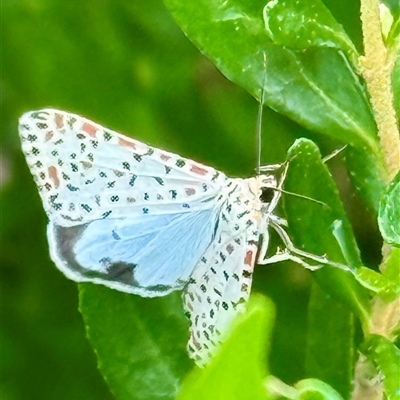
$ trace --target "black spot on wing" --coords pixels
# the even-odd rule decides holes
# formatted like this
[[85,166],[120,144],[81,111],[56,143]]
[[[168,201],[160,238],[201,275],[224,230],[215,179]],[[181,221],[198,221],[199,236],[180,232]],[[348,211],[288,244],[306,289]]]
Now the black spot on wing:
[[141,286],[135,279],[134,275],[137,264],[120,261],[114,261],[107,257],[99,260],[99,271],[86,268],[76,260],[76,254],[74,251],[74,245],[78,242],[89,223],[71,227],[63,227],[55,225],[54,228],[57,255],[68,265],[68,269],[79,275],[84,279],[89,281],[94,278],[99,278],[107,285],[106,281],[113,282],[117,282],[133,288],[142,289],[148,292],[152,292],[161,294],[164,292],[169,292],[173,289],[180,290],[186,282],[176,282],[176,285],[156,285],[145,287]]
[[133,283],[134,269],[137,265],[128,263],[120,262],[115,262],[117,263],[112,263],[107,269],[107,279],[114,281],[116,281],[126,283]]
[[123,262],[114,262],[107,258],[99,260],[99,270],[97,271],[86,268],[76,260],[76,254],[74,250],[74,246],[79,240],[82,234],[89,224],[84,224],[72,227],[67,227],[55,226],[55,233],[57,245],[57,253],[67,264],[70,269],[84,278],[90,279],[93,278],[100,278],[106,281],[110,281],[122,283],[131,286],[139,286],[134,278],[134,269],[137,265]]

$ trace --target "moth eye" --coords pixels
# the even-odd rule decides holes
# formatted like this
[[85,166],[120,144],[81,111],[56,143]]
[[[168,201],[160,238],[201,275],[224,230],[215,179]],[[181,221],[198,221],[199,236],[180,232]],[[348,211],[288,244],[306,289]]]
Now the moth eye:
[[263,187],[261,190],[261,194],[259,198],[260,199],[262,203],[270,203],[274,197],[275,191],[273,188],[269,187]]

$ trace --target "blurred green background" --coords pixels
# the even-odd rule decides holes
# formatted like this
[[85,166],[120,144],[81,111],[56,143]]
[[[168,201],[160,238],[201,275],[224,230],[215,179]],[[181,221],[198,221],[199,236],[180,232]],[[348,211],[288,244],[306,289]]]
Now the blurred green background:
[[[206,58],[202,56],[182,33],[160,0],[106,0],[102,1],[4,0],[2,4],[2,119],[0,161],[2,207],[1,211],[2,325],[2,400],[42,399],[112,399],[108,389],[96,367],[96,358],[85,336],[85,330],[78,308],[77,284],[64,278],[49,259],[45,232],[46,218],[21,151],[17,130],[17,119],[23,112],[49,106],[81,114],[111,128],[157,146],[210,165],[232,176],[251,176],[256,165],[256,143],[255,132],[258,103],[243,90],[226,80]],[[271,372],[290,383],[302,378],[306,322],[306,311],[311,276],[298,266],[284,264],[277,266],[258,267],[254,280],[254,289],[272,298],[278,308],[271,359]],[[270,110],[265,110],[262,163],[283,162],[287,149],[297,137],[305,136],[316,139],[315,135]],[[346,190],[347,179],[339,165],[337,169],[350,208],[351,218],[357,227],[362,222],[358,237],[364,248],[380,248],[368,244],[374,237],[374,230],[359,205]],[[318,143],[325,154],[337,146],[334,142],[318,137]],[[353,27],[352,37],[359,43],[357,27]],[[373,261],[379,256],[367,253],[367,260]]]

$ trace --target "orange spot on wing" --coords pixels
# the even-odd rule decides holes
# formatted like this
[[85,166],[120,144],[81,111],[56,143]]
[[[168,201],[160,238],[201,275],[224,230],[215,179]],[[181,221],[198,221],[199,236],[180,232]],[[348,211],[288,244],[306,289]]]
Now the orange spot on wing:
[[202,175],[206,175],[208,171],[205,169],[198,166],[194,164],[191,167],[190,171],[197,174]]
[[56,167],[52,166],[51,165],[48,169],[48,173],[50,178],[53,182],[56,189],[59,187],[60,183],[59,176],[58,178],[58,173]]
[[253,252],[252,250],[248,250],[246,253],[246,254],[244,262],[247,265],[252,266],[253,262],[252,264],[253,256]]
[[171,157],[167,155],[163,154],[160,155],[161,160],[166,161],[168,161]]
[[134,149],[136,149],[137,148],[136,143],[126,138],[119,137],[119,144],[124,147],[130,147]]
[[55,132],[49,131],[47,131],[45,137],[45,141],[48,141],[53,137],[54,133]]
[[64,115],[56,113],[54,117],[55,122],[57,129],[58,129],[62,130],[60,129],[64,128]]
[[97,128],[95,126],[88,123],[84,123],[82,127],[82,130],[88,134],[88,135],[92,137],[96,137]]

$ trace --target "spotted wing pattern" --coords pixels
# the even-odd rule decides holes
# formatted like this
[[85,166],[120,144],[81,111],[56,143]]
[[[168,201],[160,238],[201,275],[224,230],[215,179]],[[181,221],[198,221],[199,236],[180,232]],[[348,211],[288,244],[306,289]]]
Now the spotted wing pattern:
[[220,194],[226,180],[225,175],[214,169],[165,151],[157,149],[113,131],[77,115],[50,109],[24,114],[20,120],[20,134],[24,153],[39,190],[45,210],[53,222],[61,226],[74,226],[78,223],[85,223],[101,218],[133,217],[144,214],[165,214],[213,207],[215,197]]
[[244,311],[250,294],[253,272],[257,251],[257,247],[260,237],[257,227],[257,215],[250,206],[251,200],[245,198],[249,195],[246,190],[242,190],[244,181],[237,179],[238,185],[225,202],[221,211],[218,229],[215,238],[196,266],[186,287],[183,294],[183,300],[184,308],[191,322],[188,352],[198,365],[202,366],[206,364],[224,340],[231,324],[237,314]]
[[68,277],[77,281],[89,281],[103,284],[112,288],[145,296],[163,295],[183,287],[199,258],[212,241],[219,212],[219,201],[223,196],[227,180],[225,175],[215,170],[179,156],[147,145],[119,134],[77,115],[49,109],[25,114],[20,121],[20,134],[24,153],[39,190],[45,210],[49,217],[48,235],[51,255],[56,264]]

